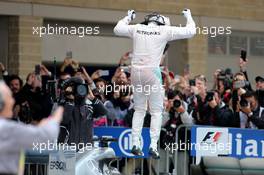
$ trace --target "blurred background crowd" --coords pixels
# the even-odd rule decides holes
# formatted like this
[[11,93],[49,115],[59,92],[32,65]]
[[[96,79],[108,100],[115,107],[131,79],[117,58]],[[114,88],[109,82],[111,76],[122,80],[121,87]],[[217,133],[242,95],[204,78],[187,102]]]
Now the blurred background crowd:
[[[129,63],[131,55],[129,51],[121,57],[117,67],[113,75],[107,70],[97,70],[89,74],[85,67],[79,64],[77,59],[70,58],[71,53],[65,58],[58,71],[54,72],[52,67],[50,71],[43,65],[36,65],[34,72],[30,72],[27,77],[25,82],[17,75],[10,75],[1,62],[0,67],[3,78],[11,89],[16,102],[14,109],[14,115],[13,119],[21,122],[35,124],[42,119],[48,117],[55,103],[63,103],[70,102],[74,103],[74,88],[63,87],[66,80],[72,77],[78,77],[86,83],[87,87],[87,98],[92,101],[100,102],[101,106],[100,110],[93,110],[93,126],[126,126],[131,127],[131,123],[134,111],[133,106],[133,92],[130,86],[130,68]],[[260,75],[255,78],[255,87],[252,86],[248,78],[248,74],[254,74],[254,72],[247,72],[247,68],[248,60],[238,57],[240,72],[232,72],[232,68],[221,69],[217,69],[213,75],[214,79],[214,83],[213,87],[207,87],[207,78],[203,75],[197,75],[190,77],[190,68],[185,65],[184,75],[176,75],[165,66],[161,65],[163,83],[165,90],[163,121],[163,127],[168,130],[174,130],[181,124],[190,124],[207,125],[244,128],[264,128],[264,113],[263,109],[264,101],[264,78]],[[145,122],[145,126],[148,127],[151,117],[149,113],[146,113]],[[61,97],[61,94],[65,94],[66,100]]]
[[[104,126],[131,127],[133,114],[133,93],[130,86],[130,68],[131,52],[123,53],[132,48],[132,43],[128,39],[114,36],[113,29],[121,14],[128,9],[134,9],[138,11],[135,23],[140,23],[149,12],[157,11],[170,18],[172,25],[179,26],[185,22],[180,13],[186,7],[191,8],[194,19],[201,34],[188,41],[171,42],[169,50],[164,52],[164,62],[160,65],[165,92],[162,131],[160,137],[161,148],[165,149],[165,143],[175,143],[175,131],[181,124],[219,126],[252,129],[263,129],[264,125],[263,97],[264,89],[263,59],[264,53],[264,7],[264,0],[246,1],[216,0],[212,1],[205,0],[193,1],[180,0],[176,1],[165,1],[161,0],[149,1],[121,0],[117,2],[97,0],[90,1],[78,0],[71,1],[65,0],[0,0],[0,79],[4,80],[11,90],[15,100],[13,120],[19,125],[23,123],[38,126],[41,120],[48,118],[51,112],[59,105],[64,105],[64,114],[60,129],[59,141],[69,143],[90,142],[93,136],[93,127]],[[99,34],[93,35],[87,34],[83,37],[73,34],[39,36],[34,29],[48,27],[77,28],[85,27],[91,29],[100,28]],[[150,126],[151,115],[146,112],[144,127]],[[239,55],[242,47],[248,52],[248,59],[243,54]],[[5,139],[11,137],[6,131],[1,136]],[[180,140],[185,138],[185,132],[180,132]],[[10,164],[9,160],[0,156],[5,163]],[[164,154],[161,149],[161,165],[163,162]],[[6,156],[12,158],[7,151],[3,151]],[[18,145],[18,137],[13,137]],[[74,51],[67,53],[65,59],[65,51]],[[7,145],[6,139],[3,144]]]
[[[61,124],[61,131],[59,137],[59,142],[73,143],[92,142],[93,134],[93,127],[104,126],[131,127],[134,110],[133,107],[133,90],[130,83],[130,65],[131,53],[128,52],[121,56],[114,73],[108,70],[99,69],[92,72],[85,67],[78,63],[78,59],[72,59],[72,52],[68,52],[66,58],[56,71],[56,66],[48,68],[44,65],[35,65],[35,72],[30,72],[27,77],[25,82],[17,75],[11,75],[2,63],[0,63],[0,68],[4,80],[11,90],[15,101],[13,120],[29,124],[38,124],[43,118],[47,118],[57,105],[63,105],[65,109],[63,120]],[[165,91],[164,106],[164,110],[162,116],[163,123],[160,138],[161,148],[165,149],[165,144],[171,143],[175,143],[175,135],[177,127],[183,124],[196,125],[207,125],[225,127],[264,129],[264,77],[260,75],[256,75],[255,80],[255,86],[251,85],[248,74],[254,74],[254,72],[247,72],[247,65],[249,61],[242,53],[239,59],[238,55],[238,62],[239,72],[233,72],[231,68],[221,69],[217,69],[213,75],[214,83],[212,87],[207,86],[207,78],[203,75],[196,75],[191,77],[191,70],[189,66],[185,66],[183,75],[178,75],[168,69],[166,65],[161,64],[162,80]],[[145,116],[144,127],[149,127],[151,119],[151,115],[147,112]],[[184,139],[184,133],[180,133],[179,137]],[[164,53],[166,56],[167,49]]]

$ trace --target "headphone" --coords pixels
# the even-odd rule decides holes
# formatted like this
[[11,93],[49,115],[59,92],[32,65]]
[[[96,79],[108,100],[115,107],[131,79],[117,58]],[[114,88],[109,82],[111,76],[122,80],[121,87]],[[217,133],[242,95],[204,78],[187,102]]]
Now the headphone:
[[4,107],[4,101],[2,93],[0,93],[0,111],[2,111]]

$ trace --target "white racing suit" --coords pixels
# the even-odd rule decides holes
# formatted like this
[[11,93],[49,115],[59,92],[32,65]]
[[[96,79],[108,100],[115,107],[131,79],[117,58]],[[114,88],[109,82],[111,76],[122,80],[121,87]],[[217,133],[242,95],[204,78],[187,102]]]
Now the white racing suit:
[[135,112],[133,117],[132,126],[132,141],[134,146],[141,147],[140,139],[145,115],[147,109],[150,109],[151,119],[150,133],[151,141],[150,147],[156,149],[157,149],[157,144],[159,137],[161,128],[163,107],[164,91],[162,84],[161,72],[159,67],[163,52],[167,42],[170,41],[179,39],[190,38],[196,34],[195,24],[191,16],[187,16],[187,23],[185,27],[165,26],[153,25],[153,23],[149,23],[148,25],[139,24],[133,25],[129,25],[130,20],[127,15],[126,17],[119,21],[115,27],[114,32],[116,35],[129,37],[133,39],[133,48],[131,72],[131,80],[134,91],[133,95]]

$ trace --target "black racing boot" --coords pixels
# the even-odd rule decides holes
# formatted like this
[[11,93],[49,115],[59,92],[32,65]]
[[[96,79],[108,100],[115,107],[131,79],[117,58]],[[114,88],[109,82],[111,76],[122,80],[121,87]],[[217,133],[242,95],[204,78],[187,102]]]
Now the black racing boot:
[[143,156],[144,155],[140,148],[135,146],[135,144],[132,148],[131,153],[135,155],[136,156]]
[[150,148],[149,151],[149,155],[154,159],[160,159],[159,152],[158,153],[157,149]]

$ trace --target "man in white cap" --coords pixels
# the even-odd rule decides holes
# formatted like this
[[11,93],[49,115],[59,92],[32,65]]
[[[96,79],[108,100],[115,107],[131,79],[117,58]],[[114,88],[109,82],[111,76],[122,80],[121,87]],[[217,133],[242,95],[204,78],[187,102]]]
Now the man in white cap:
[[133,45],[131,75],[131,81],[134,88],[134,92],[133,96],[135,105],[135,111],[132,123],[132,140],[133,144],[132,153],[139,156],[143,155],[140,141],[142,128],[147,107],[149,107],[151,115],[151,121],[150,130],[151,142],[149,150],[149,155],[156,159],[160,158],[157,149],[157,143],[159,138],[161,126],[163,106],[164,91],[162,84],[161,72],[159,67],[165,46],[169,41],[193,37],[196,33],[196,28],[189,9],[185,9],[182,13],[187,20],[186,26],[182,27],[170,26],[169,18],[163,16],[158,13],[153,13],[145,17],[145,21],[141,24],[131,25],[128,24],[135,18],[136,14],[134,10],[128,10],[127,16],[120,20],[114,28],[114,32],[116,35],[129,37],[133,39]]

